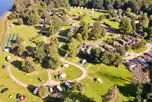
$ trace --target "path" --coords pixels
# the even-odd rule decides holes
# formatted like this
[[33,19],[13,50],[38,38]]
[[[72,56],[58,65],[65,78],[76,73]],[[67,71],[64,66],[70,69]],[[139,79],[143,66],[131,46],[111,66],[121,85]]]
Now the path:
[[130,60],[135,58],[139,56],[141,56],[145,53],[147,53],[151,51],[152,49],[152,44],[149,43],[145,46],[147,46],[147,48],[144,52],[140,53],[137,53],[133,51],[129,52],[129,56],[122,58],[125,60]]
[[28,87],[28,85],[20,81],[14,77],[11,71],[10,67],[10,63],[9,63],[6,69],[8,73],[12,80],[13,80],[18,84],[26,88]]
[[48,81],[43,84],[45,86],[53,86],[61,84],[59,83],[61,82],[52,80],[51,71],[51,69],[47,69],[46,71],[48,72]]
[[62,58],[60,60],[65,63],[72,65],[78,68],[82,71],[82,76],[74,80],[76,81],[80,81],[86,78],[87,76],[88,78],[88,75],[87,70],[80,65],[74,63],[66,60]]

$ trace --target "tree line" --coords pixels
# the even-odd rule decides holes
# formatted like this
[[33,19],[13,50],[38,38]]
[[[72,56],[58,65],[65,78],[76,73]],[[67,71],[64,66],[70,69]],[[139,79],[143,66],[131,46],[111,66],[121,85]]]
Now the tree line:
[[151,12],[151,7],[152,1],[148,0],[70,0],[70,4],[73,6],[82,6],[91,8],[106,9],[114,9],[112,8],[118,9],[122,8],[123,9],[127,9],[128,7],[132,9],[134,11],[142,10],[145,11]]

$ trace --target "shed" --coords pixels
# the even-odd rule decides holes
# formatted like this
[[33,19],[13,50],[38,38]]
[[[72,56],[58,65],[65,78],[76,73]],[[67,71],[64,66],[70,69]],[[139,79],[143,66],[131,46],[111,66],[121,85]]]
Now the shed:
[[60,74],[59,74],[58,78],[59,76],[59,79],[65,79],[66,78],[66,74],[64,73]]
[[85,60],[84,58],[81,62],[82,65],[86,64],[87,62],[86,58]]
[[69,64],[64,64],[62,65],[64,68],[68,68],[69,66]]
[[49,88],[49,92],[52,93],[53,93],[53,88]]
[[5,59],[6,61],[10,61],[11,60],[11,56],[7,56]]
[[8,48],[4,48],[5,53],[6,52],[9,52],[11,50]]

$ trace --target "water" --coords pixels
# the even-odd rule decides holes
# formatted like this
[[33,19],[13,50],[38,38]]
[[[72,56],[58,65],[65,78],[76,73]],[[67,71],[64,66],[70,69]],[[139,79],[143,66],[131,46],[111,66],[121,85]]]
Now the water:
[[0,0],[0,17],[1,19],[2,15],[10,9],[11,9],[11,8],[13,4],[13,0]]

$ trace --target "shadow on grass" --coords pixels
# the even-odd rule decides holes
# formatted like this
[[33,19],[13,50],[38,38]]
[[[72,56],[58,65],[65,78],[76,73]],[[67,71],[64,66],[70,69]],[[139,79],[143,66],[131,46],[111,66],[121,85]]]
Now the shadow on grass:
[[21,69],[21,65],[22,65],[21,61],[16,60],[12,62],[11,63],[14,67],[19,69],[20,70]]
[[123,78],[120,76],[116,76],[109,73],[99,72],[98,73],[98,74],[103,76],[110,80],[111,81],[115,83],[119,82],[117,81],[122,82],[131,82],[131,78]]
[[69,29],[65,30],[60,31],[59,35],[62,36],[67,37],[67,35],[69,31]]
[[45,102],[64,102],[64,98],[60,97],[55,97],[50,95],[42,100]]
[[66,39],[65,38],[59,37],[58,37],[59,42],[69,43],[71,41]]
[[130,97],[135,97],[136,96],[136,92],[137,88],[134,84],[127,84],[124,86],[118,86],[120,93],[124,94],[123,95],[123,96]]
[[64,57],[67,52],[63,49],[60,48],[58,51],[60,56]]
[[91,99],[93,98],[90,98],[85,95],[84,95],[80,92],[74,92],[70,90],[66,90],[68,91],[64,91],[63,94],[64,94],[64,98],[69,98],[75,100],[77,99],[78,100],[81,102],[95,102]]

